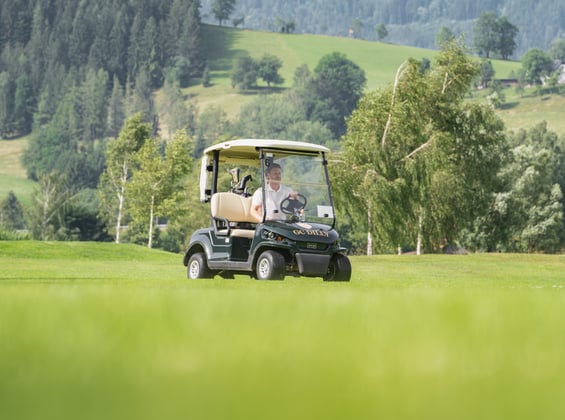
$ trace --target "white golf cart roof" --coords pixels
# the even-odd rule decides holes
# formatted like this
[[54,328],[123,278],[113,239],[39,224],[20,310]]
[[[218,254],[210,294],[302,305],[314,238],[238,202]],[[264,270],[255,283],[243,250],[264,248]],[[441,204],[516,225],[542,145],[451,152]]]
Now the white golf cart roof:
[[220,161],[258,160],[259,155],[259,149],[277,150],[284,154],[317,153],[329,153],[330,149],[324,146],[320,145],[303,142],[286,140],[262,139],[240,139],[238,140],[233,140],[213,145],[205,149],[203,153],[206,156],[212,157],[215,151],[220,151]]
[[260,166],[261,162],[259,158],[260,150],[264,150],[268,154],[275,154],[279,157],[293,155],[308,154],[319,155],[322,153],[329,153],[330,149],[325,146],[303,142],[286,140],[264,139],[239,139],[224,142],[210,146],[203,151],[200,176],[200,201],[207,202],[210,198],[209,194],[208,183],[209,166],[214,160],[215,153],[218,152],[217,162],[223,164],[228,163],[234,165]]

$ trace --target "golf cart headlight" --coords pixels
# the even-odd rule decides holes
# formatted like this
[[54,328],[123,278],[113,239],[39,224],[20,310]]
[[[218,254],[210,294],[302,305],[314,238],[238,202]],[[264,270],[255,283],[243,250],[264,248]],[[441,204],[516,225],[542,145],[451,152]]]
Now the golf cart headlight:
[[285,238],[276,233],[271,231],[266,230],[263,232],[263,236],[267,239],[277,241],[283,241],[284,239]]

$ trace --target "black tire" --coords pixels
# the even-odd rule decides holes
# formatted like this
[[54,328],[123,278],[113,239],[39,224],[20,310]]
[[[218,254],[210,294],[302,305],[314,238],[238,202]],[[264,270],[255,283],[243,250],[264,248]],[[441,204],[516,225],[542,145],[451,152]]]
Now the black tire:
[[351,265],[350,261],[348,257],[342,254],[335,254],[332,258],[329,265],[328,269],[328,273],[324,277],[324,281],[350,281],[351,273]]
[[191,256],[188,262],[187,269],[187,277],[190,279],[209,278],[213,278],[216,273],[208,268],[205,254],[202,252],[197,252]]
[[260,280],[282,280],[285,276],[285,260],[283,255],[278,252],[271,250],[266,250],[259,257],[256,264],[256,278]]

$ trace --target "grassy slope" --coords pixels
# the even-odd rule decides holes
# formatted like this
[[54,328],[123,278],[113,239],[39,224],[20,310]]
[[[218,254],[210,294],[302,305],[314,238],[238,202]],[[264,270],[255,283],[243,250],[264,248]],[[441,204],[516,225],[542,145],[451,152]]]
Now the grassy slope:
[[10,191],[13,191],[22,203],[29,204],[34,183],[27,179],[25,170],[21,164],[20,158],[27,143],[27,138],[13,140],[6,140],[0,141],[0,201],[4,199]]
[[[242,105],[255,97],[256,93],[241,94],[231,87],[230,72],[237,57],[247,54],[259,59],[265,53],[276,54],[283,62],[283,67],[280,71],[285,80],[284,87],[291,87],[295,68],[306,63],[312,71],[321,57],[334,51],[343,52],[350,59],[364,69],[368,78],[367,89],[372,90],[391,84],[397,69],[402,62],[409,58],[421,59],[426,58],[432,60],[437,51],[397,45],[353,39],[303,34],[286,34],[243,30],[204,25],[203,36],[209,56],[213,86],[209,88],[194,86],[185,91],[203,109],[211,105],[221,106],[231,118],[235,117]],[[504,91],[507,98],[507,108],[497,111],[509,129],[529,128],[542,121],[547,121],[550,129],[560,134],[565,134],[565,120],[561,116],[565,111],[565,97],[552,94],[551,98],[532,96],[518,97],[511,88]],[[498,78],[510,78],[522,66],[519,62],[492,60]]]
[[559,418],[565,409],[561,394],[565,381],[565,332],[564,257],[536,255],[398,256],[358,257],[352,259],[354,274],[350,284],[325,284],[319,279],[287,279],[282,282],[258,282],[241,275],[231,280],[186,281],[180,256],[129,245],[42,242],[0,242],[0,418],[115,419],[193,418],[222,419],[352,418],[443,419]]

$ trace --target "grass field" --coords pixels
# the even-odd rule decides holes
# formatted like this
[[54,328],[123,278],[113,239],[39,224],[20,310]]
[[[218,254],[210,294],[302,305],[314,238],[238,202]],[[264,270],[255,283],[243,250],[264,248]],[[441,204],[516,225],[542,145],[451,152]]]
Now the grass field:
[[4,200],[10,191],[13,191],[19,200],[25,205],[29,205],[31,200],[31,196],[35,183],[27,179],[27,174],[21,163],[21,156],[27,143],[27,138],[13,140],[0,140],[0,201]]
[[398,256],[352,257],[353,277],[349,284],[324,283],[320,279],[288,278],[280,282],[260,282],[241,275],[232,280],[187,281],[180,256],[128,245],[20,241],[0,244],[0,419],[139,419],[172,418],[209,419],[346,419],[557,419],[565,415],[565,404],[561,397],[565,382],[565,256],[522,255]]

